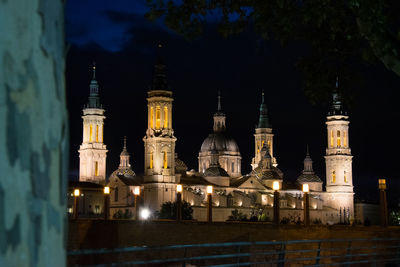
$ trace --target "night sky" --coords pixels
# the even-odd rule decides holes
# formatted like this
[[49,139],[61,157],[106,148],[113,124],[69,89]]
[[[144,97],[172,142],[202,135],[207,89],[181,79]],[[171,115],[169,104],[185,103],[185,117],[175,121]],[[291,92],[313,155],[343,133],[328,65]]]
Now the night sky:
[[[68,47],[66,81],[70,128],[70,179],[78,179],[79,170],[79,146],[82,141],[82,107],[87,102],[92,62],[96,62],[97,71],[96,75],[100,86],[101,102],[106,111],[104,139],[108,149],[107,164],[107,175],[117,168],[123,143],[123,137],[127,135],[127,143],[134,171],[138,174],[143,174],[144,145],[142,140],[147,126],[147,107],[146,98],[148,89],[151,85],[157,45],[160,41],[164,47],[164,58],[168,71],[168,82],[174,95],[173,126],[177,138],[176,151],[190,169],[197,169],[197,158],[202,142],[212,130],[213,114],[216,110],[218,89],[222,95],[222,107],[227,117],[227,128],[238,144],[242,157],[242,173],[248,173],[251,169],[250,165],[254,152],[254,129],[258,119],[261,91],[265,91],[267,108],[274,135],[274,155],[287,181],[294,181],[303,169],[303,162],[308,144],[316,173],[325,181],[325,168],[326,128],[325,123],[328,106],[324,104],[310,105],[301,87],[301,75],[295,64],[298,57],[306,53],[305,44],[292,43],[284,47],[277,42],[264,40],[251,29],[240,34],[225,39],[217,33],[213,17],[209,22],[201,38],[189,41],[169,30],[161,22],[153,23],[144,18],[147,8],[144,0],[95,1],[91,0],[68,0],[66,6],[66,37]],[[400,186],[400,176],[398,170],[400,145],[398,127],[400,114],[397,94],[400,78],[380,64],[364,67],[365,86],[357,97],[353,106],[348,108],[350,119],[350,145],[353,156],[353,181],[357,198],[374,200],[377,195],[377,178],[386,178],[389,188],[388,195],[392,200],[397,199]]]

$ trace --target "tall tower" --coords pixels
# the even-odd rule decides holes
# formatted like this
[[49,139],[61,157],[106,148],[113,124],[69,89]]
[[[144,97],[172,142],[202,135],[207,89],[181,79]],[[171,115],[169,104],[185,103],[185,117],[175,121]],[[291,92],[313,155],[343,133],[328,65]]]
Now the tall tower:
[[354,198],[352,178],[352,159],[351,150],[349,146],[349,118],[343,109],[343,105],[338,90],[338,80],[336,80],[336,88],[333,94],[332,104],[331,109],[328,114],[326,123],[327,127],[327,144],[325,160],[326,162],[326,183],[327,205],[339,209],[344,210],[348,217],[353,217],[354,213]]
[[105,111],[100,103],[99,88],[96,78],[96,68],[94,64],[93,69],[93,77],[90,83],[90,92],[87,105],[83,108],[83,141],[79,149],[80,159],[80,168],[79,181],[88,181],[103,184],[106,182],[106,155],[107,151],[106,146],[103,142],[104,120],[105,118],[104,113]]
[[259,163],[262,158],[261,151],[265,142],[269,150],[269,154],[272,159],[272,163],[275,168],[278,165],[276,159],[273,155],[273,138],[274,134],[272,132],[272,127],[269,122],[266,105],[264,102],[264,90],[262,93],[262,102],[260,106],[260,113],[258,125],[256,127],[254,136],[255,138],[255,156],[252,160],[252,164],[251,165],[253,170],[257,167]]
[[153,210],[159,210],[162,203],[169,201],[174,201],[175,197],[176,184],[175,167],[175,146],[176,138],[172,126],[172,101],[173,103],[172,93],[168,87],[166,77],[166,67],[162,61],[161,52],[162,45],[158,45],[158,54],[154,72],[154,78],[152,87],[148,93],[148,126],[146,133],[143,139],[145,148],[145,175],[144,179],[145,187],[145,203]]

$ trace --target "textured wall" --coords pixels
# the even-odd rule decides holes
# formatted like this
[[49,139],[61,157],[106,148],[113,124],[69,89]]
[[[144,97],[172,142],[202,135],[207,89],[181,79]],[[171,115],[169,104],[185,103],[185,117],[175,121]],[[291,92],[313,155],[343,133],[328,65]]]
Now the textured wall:
[[68,137],[67,116],[65,100],[64,61],[65,56],[64,43],[64,23],[63,0],[0,0],[0,171],[0,266],[65,266],[65,252],[66,178]]

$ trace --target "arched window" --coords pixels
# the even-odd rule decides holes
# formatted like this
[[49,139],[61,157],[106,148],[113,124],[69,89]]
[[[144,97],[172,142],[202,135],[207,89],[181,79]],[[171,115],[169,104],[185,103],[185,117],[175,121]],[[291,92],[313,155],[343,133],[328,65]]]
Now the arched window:
[[99,142],[99,127],[100,126],[96,125],[96,142]]
[[330,136],[330,146],[333,147],[334,145],[334,144],[333,129],[332,131],[331,129]]
[[118,187],[116,187],[114,191],[114,202],[118,202],[118,196],[119,198],[118,193]]
[[168,107],[165,106],[164,109],[164,128],[168,128]]
[[257,153],[261,152],[260,151],[260,141],[257,141]]
[[92,124],[90,124],[89,137],[89,142],[92,142],[93,138],[92,135],[93,137],[93,128]]
[[150,128],[154,128],[154,108],[152,107],[150,107]]
[[332,171],[332,178],[331,182],[334,183],[336,182],[336,172],[334,171]]
[[234,163],[233,161],[231,164],[231,171],[232,173],[235,172]]
[[98,176],[99,174],[98,161],[95,161],[95,176]]
[[338,129],[337,131],[337,147],[340,147],[341,145],[340,131]]
[[150,161],[149,168],[152,169],[153,167],[153,153],[151,150],[150,155]]
[[344,182],[347,183],[348,183],[347,174],[345,170],[344,172]]
[[156,108],[156,129],[160,129],[161,123],[161,113],[160,108],[158,105]]
[[345,130],[343,133],[343,139],[344,147],[347,147],[347,133]]
[[164,156],[163,165],[164,169],[167,169],[168,167],[167,152],[165,151],[163,152]]

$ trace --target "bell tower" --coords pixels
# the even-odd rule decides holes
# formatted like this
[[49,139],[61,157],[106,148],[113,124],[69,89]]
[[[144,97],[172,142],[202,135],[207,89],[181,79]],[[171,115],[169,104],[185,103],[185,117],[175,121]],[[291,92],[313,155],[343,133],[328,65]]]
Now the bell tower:
[[88,181],[102,184],[106,182],[106,155],[107,151],[106,146],[103,142],[104,121],[105,117],[104,114],[105,111],[100,103],[99,88],[96,78],[96,68],[93,64],[93,77],[90,83],[90,92],[88,101],[83,110],[83,140],[79,150],[80,164],[79,181]]
[[349,216],[353,216],[354,212],[354,196],[352,179],[352,159],[351,150],[349,144],[349,117],[343,109],[343,106],[341,98],[338,92],[338,80],[337,78],[335,91],[333,92],[331,108],[328,114],[326,123],[327,127],[327,144],[325,160],[326,164],[326,193],[328,196],[328,205],[339,210],[344,210],[348,212]]
[[274,134],[272,132],[272,127],[269,121],[266,104],[264,102],[264,90],[262,93],[262,102],[259,109],[260,113],[258,125],[256,127],[254,136],[255,138],[255,157],[253,157],[251,166],[253,170],[258,167],[259,162],[262,158],[261,151],[265,143],[269,150],[269,154],[271,157],[273,166],[276,167],[278,166],[276,159],[273,155],[273,138]]
[[174,201],[175,197],[176,184],[175,167],[175,146],[176,138],[172,126],[172,91],[169,90],[166,77],[166,67],[162,60],[161,53],[162,45],[158,44],[158,53],[154,71],[154,78],[152,87],[148,92],[147,104],[148,112],[148,127],[145,135],[143,139],[145,148],[145,167],[144,165],[145,175],[144,179],[145,187],[145,203],[153,210],[159,210],[162,203],[169,201]]

